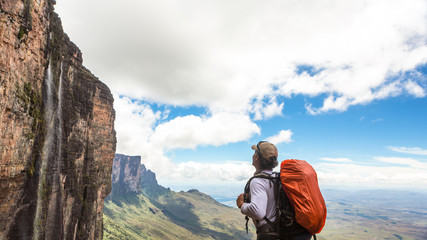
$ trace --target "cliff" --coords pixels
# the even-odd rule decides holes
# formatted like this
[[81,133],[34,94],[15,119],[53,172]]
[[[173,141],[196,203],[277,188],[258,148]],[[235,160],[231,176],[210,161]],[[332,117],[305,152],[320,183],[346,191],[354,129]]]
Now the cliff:
[[151,170],[147,170],[144,164],[141,164],[141,156],[129,156],[121,154],[116,154],[114,160],[113,164],[112,177],[112,190],[108,198],[109,200],[113,199],[117,195],[123,195],[129,193],[135,193],[137,194],[142,193],[142,190],[149,191],[161,191],[166,189],[160,186],[157,181],[155,174]]
[[141,193],[141,181],[142,171],[146,169],[141,165],[141,156],[128,156],[120,154],[116,154],[114,160],[113,164],[112,179],[112,191],[110,195],[129,193]]
[[104,218],[104,239],[108,240],[123,239],[223,239],[253,239],[254,226],[250,225],[251,231],[248,235],[245,231],[245,219],[238,209],[226,206],[218,202],[211,197],[194,189],[184,192],[175,192],[158,184],[155,173],[147,169],[140,162],[141,158],[137,156],[132,157],[116,153],[113,166],[112,183],[112,193],[105,199]]
[[0,0],[0,190],[0,239],[102,239],[103,202],[111,189],[111,172],[116,142],[114,127],[115,113],[113,109],[113,97],[107,86],[101,82],[82,65],[82,54],[63,31],[60,19],[54,11],[54,0]]

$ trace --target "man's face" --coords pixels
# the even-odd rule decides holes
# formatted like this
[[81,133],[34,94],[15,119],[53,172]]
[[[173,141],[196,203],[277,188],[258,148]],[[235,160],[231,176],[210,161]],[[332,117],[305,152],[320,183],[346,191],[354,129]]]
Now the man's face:
[[258,162],[258,155],[256,151],[255,151],[252,158],[253,162],[252,160],[252,164],[256,169]]

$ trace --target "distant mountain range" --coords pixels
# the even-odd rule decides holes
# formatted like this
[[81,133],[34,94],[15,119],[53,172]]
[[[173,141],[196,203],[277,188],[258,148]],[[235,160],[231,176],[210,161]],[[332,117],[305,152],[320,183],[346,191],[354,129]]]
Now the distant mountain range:
[[254,230],[251,225],[249,234],[246,233],[244,217],[238,209],[221,204],[209,196],[194,189],[186,192],[175,192],[161,186],[157,182],[155,174],[140,164],[140,157],[116,154],[113,165],[112,186],[112,191],[109,197],[104,202],[104,239],[196,239],[215,239],[219,240],[246,239],[254,239]]
[[393,240],[427,240],[427,196],[426,192],[418,192],[394,190],[362,190],[354,191],[324,190],[322,193],[325,198],[328,210],[328,215],[325,227],[317,239],[338,240],[382,239]]
[[[105,201],[104,212],[104,239],[203,239],[229,240],[236,239],[255,239],[255,229],[250,222],[249,234],[246,234],[244,217],[237,208],[224,205],[207,195],[197,190],[191,190],[187,192],[175,192],[161,186],[157,182],[155,174],[140,164],[140,157],[133,157],[117,154],[113,163],[112,192]],[[427,193],[417,192],[382,190],[344,191],[340,190],[322,190],[327,204],[328,215],[325,227],[316,238],[320,240],[351,240],[370,239],[399,240],[427,240]]]

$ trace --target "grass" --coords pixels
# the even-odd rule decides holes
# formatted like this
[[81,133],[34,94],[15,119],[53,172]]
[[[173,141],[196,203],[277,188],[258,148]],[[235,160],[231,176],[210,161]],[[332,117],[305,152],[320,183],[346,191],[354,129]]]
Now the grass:
[[[146,193],[138,195],[131,195],[121,196],[111,201],[106,201],[104,211],[104,239],[219,239],[255,239],[253,226],[250,222],[250,235],[247,235],[244,229],[244,218],[238,209],[225,206],[217,202],[208,196],[197,191],[181,192],[163,191],[153,196]],[[354,240],[367,239],[390,240],[417,240],[426,239],[427,233],[427,221],[425,217],[427,213],[424,203],[426,195],[409,196],[404,193],[399,193],[397,197],[390,193],[384,194],[387,198],[382,197],[378,199],[370,193],[358,192],[357,194],[325,191],[324,195],[327,197],[328,217],[323,231],[316,236],[318,240]]]
[[175,192],[171,191],[151,198],[145,193],[141,194],[129,194],[121,196],[116,196],[111,200],[105,201],[104,210],[104,240],[119,239],[160,239],[164,240],[173,239],[253,239],[253,229],[251,234],[247,235],[245,231],[245,223],[243,215],[235,208],[228,207],[217,202],[208,196],[197,192]]

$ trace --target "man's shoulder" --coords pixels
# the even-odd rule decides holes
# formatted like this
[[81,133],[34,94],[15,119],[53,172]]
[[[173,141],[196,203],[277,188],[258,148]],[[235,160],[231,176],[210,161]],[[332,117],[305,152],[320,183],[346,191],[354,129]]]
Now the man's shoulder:
[[251,179],[250,185],[257,185],[261,184],[264,185],[271,181],[271,180],[275,178],[275,175],[271,175],[262,174],[258,175],[254,175]]
[[279,175],[279,173],[270,171],[265,171],[258,173],[253,176],[252,178],[257,179],[255,178],[268,179],[274,179],[278,177]]
[[265,189],[268,185],[268,183],[270,180],[262,178],[256,178],[258,177],[254,178],[253,178],[250,183],[250,187],[251,191],[256,191],[256,189],[260,190],[261,189]]
[[250,180],[250,184],[251,186],[256,185],[266,185],[268,184],[275,179],[278,178],[279,174],[276,172],[262,172],[254,175]]
[[269,172],[262,171],[264,172],[257,173],[249,179],[247,183],[245,188],[258,186],[262,187],[263,186],[269,185],[270,181],[271,181],[279,176],[279,174],[275,172],[267,171]]

